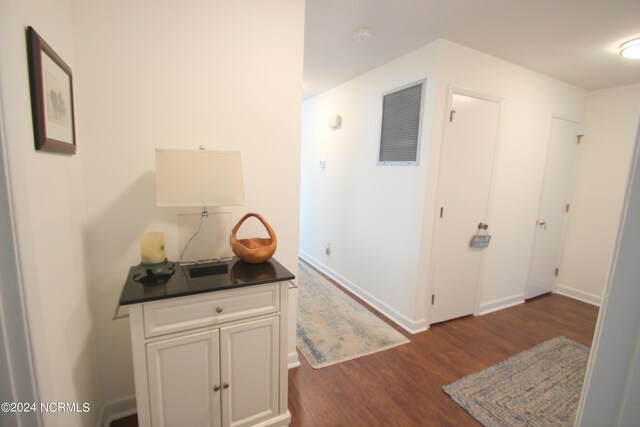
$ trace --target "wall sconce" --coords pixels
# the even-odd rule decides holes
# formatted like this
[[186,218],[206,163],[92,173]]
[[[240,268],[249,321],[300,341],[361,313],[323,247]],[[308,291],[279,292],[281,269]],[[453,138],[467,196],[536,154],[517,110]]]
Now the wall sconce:
[[329,128],[334,129],[340,128],[341,126],[341,116],[339,115],[333,115],[329,117],[328,124]]

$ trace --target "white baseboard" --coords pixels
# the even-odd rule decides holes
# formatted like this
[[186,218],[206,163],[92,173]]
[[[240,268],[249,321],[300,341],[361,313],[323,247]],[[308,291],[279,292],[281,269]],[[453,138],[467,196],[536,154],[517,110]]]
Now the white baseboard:
[[300,258],[331,278],[340,285],[354,294],[370,305],[390,320],[410,333],[414,334],[428,330],[428,325],[427,319],[421,319],[417,321],[413,321],[389,306],[354,283],[306,253],[300,250],[299,254]]
[[520,294],[512,296],[495,300],[480,304],[478,315],[483,315],[517,305],[521,304],[525,302],[523,294]]
[[105,403],[102,408],[101,408],[97,426],[100,427],[109,427],[110,423],[118,419],[126,417],[137,412],[135,395],[124,397]]
[[602,301],[602,297],[597,295],[578,290],[562,284],[558,284],[557,288],[555,292],[556,293],[572,298],[600,307]]
[[296,368],[300,366],[300,363],[297,351],[295,351],[288,354],[288,369],[291,369]]

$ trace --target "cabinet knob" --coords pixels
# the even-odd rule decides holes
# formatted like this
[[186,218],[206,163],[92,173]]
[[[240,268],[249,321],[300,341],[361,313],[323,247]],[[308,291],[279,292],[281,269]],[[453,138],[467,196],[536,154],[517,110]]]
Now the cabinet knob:
[[216,312],[218,313],[222,313],[223,311],[223,307],[221,306],[217,306],[216,308]]
[[214,385],[213,388],[213,390],[217,392],[218,391],[220,390],[220,386],[218,385]]
[[225,383],[227,382],[223,383],[223,387],[224,389],[228,389],[230,387],[229,383]]

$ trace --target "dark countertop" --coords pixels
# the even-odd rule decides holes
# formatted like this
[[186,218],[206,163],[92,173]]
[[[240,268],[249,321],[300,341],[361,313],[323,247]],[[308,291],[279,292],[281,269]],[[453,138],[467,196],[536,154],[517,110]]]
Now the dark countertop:
[[132,279],[138,266],[131,267],[122,290],[119,302],[120,305],[128,305],[163,299],[172,298],[195,294],[204,293],[255,285],[292,280],[296,277],[273,258],[261,264],[249,264],[234,257],[232,260],[228,261],[228,272],[219,274],[197,277],[190,277],[187,267],[180,267],[176,262],[175,273],[163,284],[145,285]]

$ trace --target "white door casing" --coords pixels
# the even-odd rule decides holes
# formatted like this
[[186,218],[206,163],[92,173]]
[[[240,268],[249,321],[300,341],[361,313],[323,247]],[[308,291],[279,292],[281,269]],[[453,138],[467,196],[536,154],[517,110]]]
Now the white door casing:
[[576,121],[554,116],[552,120],[542,187],[537,218],[535,235],[525,293],[525,298],[529,299],[555,290],[557,283],[556,269],[560,267],[561,258],[572,193],[574,184],[579,150],[578,139],[580,124]]
[[[430,324],[476,313],[480,278],[482,254],[491,247],[483,249],[470,247],[470,240],[478,231],[479,223],[488,223],[488,212],[499,134],[502,99],[462,89],[452,88],[451,105],[443,143],[438,185],[438,208],[433,249],[432,285],[434,301],[430,316]],[[491,235],[490,222],[487,231]]]

